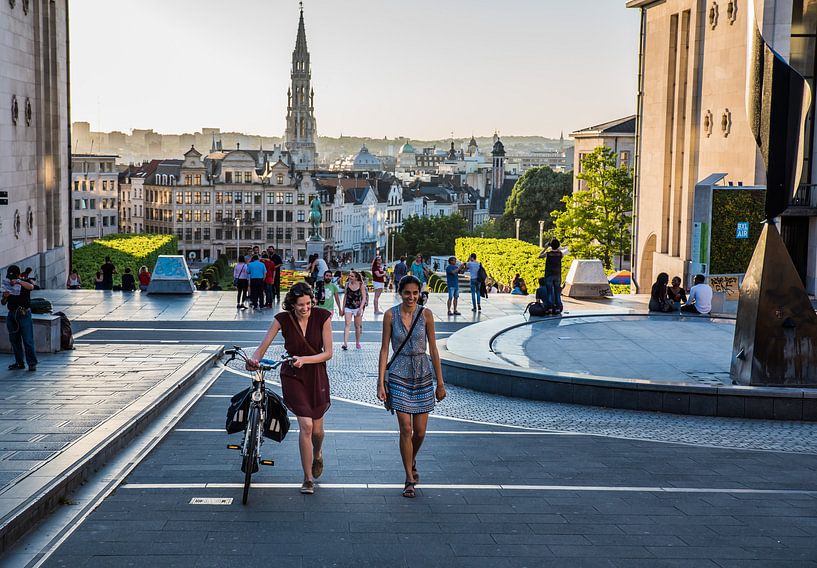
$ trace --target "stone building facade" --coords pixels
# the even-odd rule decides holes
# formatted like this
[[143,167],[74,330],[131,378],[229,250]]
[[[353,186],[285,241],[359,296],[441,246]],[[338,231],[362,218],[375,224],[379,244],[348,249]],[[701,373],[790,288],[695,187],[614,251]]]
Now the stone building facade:
[[69,155],[69,103],[67,1],[9,0],[0,3],[0,132],[0,267],[12,264],[33,268],[42,287],[62,287],[65,283],[70,252]]
[[119,192],[118,188],[119,174],[115,163],[118,156],[110,155],[75,154],[71,155],[71,205],[72,238],[76,241],[80,240],[86,242],[119,232]]
[[[750,0],[630,0],[625,5],[641,10],[641,27],[638,144],[636,172],[633,272],[640,291],[647,291],[658,272],[689,278],[692,246],[692,216],[695,185],[713,174],[725,174],[725,186],[761,186],[765,184],[764,166],[748,123],[745,100],[748,34],[751,12]],[[782,219],[781,232],[810,294],[817,292],[817,194],[812,184],[817,183],[817,171],[814,167],[814,104],[809,113],[802,185]],[[763,0],[757,18],[773,48],[784,57],[814,86],[817,20],[813,4],[789,0]]]
[[575,174],[582,173],[582,161],[585,155],[592,153],[596,148],[604,146],[612,150],[616,157],[616,163],[617,167],[626,166],[632,168],[634,164],[635,148],[636,116],[630,116],[581,129],[571,133],[571,137],[575,140],[574,151],[574,161],[575,165],[573,190],[585,189],[585,182],[578,179]]

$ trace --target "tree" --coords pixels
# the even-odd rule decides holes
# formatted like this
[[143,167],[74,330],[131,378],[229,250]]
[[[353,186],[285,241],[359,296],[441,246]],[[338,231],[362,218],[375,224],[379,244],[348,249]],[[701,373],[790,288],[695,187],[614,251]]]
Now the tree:
[[577,178],[585,182],[585,187],[564,198],[565,210],[552,212],[556,235],[570,248],[571,254],[577,258],[601,258],[606,268],[613,268],[612,258],[621,252],[627,254],[630,250],[631,217],[627,214],[632,210],[633,180],[630,169],[626,166],[616,167],[616,154],[608,147],[599,147],[583,158]]
[[452,255],[455,247],[455,240],[467,234],[467,221],[461,214],[455,214],[448,216],[422,217],[414,216],[409,217],[404,220],[401,232],[395,236],[395,256],[403,255],[410,257],[416,254],[422,254],[426,257],[434,255]]
[[514,186],[505,206],[505,212],[499,223],[499,227],[506,230],[510,229],[512,235],[515,235],[515,219],[520,219],[520,239],[538,244],[539,234],[539,220],[545,221],[544,228],[546,232],[552,229],[553,225],[551,212],[564,209],[563,197],[569,194],[572,188],[572,174],[556,172],[549,167],[545,166],[529,169],[520,177]]
[[511,238],[514,236],[509,227],[506,227],[501,223],[502,219],[490,219],[483,224],[475,227],[469,234],[469,236],[477,238],[497,238],[495,239]]

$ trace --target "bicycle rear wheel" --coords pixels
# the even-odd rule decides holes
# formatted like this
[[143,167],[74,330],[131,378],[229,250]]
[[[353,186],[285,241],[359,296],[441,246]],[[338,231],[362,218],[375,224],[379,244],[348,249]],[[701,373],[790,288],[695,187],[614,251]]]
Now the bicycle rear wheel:
[[258,466],[258,452],[259,414],[258,408],[251,406],[247,426],[248,429],[246,438],[242,468],[245,473],[242,501],[243,505],[247,504],[252,475]]

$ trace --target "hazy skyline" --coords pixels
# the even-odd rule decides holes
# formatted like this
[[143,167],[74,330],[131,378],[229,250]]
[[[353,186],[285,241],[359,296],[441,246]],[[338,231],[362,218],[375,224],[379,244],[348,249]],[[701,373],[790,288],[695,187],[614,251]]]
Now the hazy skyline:
[[[429,139],[492,134],[557,136],[580,128],[635,113],[638,28],[638,11],[624,9],[624,0],[447,0],[306,0],[303,5],[311,60],[318,134],[336,137],[340,135]],[[73,0],[70,4],[72,121],[89,121],[93,129],[106,131],[150,128],[163,133],[194,132],[206,127],[270,136],[283,135],[291,58],[297,29],[298,2],[294,0],[240,0],[230,3],[206,0],[192,4],[178,0]]]

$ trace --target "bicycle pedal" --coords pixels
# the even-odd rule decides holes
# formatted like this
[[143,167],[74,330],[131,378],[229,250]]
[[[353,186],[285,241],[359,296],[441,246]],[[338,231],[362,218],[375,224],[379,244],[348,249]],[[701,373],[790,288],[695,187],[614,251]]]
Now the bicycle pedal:
[[241,450],[241,446],[239,445],[232,444],[228,444],[226,447],[231,450]]
[[272,460],[262,460],[260,461],[261,465],[270,466],[274,466],[274,461]]

